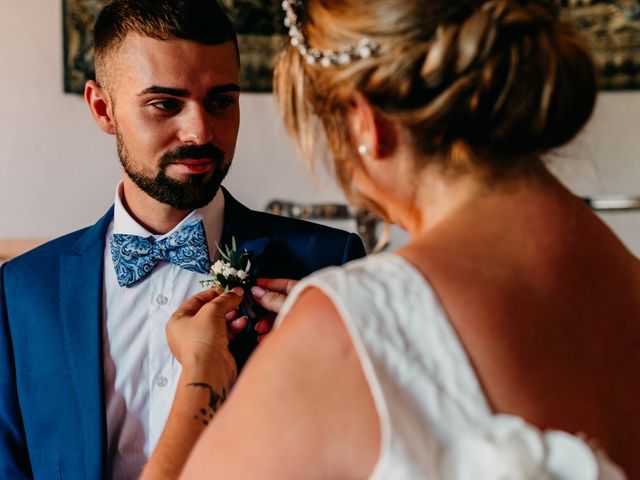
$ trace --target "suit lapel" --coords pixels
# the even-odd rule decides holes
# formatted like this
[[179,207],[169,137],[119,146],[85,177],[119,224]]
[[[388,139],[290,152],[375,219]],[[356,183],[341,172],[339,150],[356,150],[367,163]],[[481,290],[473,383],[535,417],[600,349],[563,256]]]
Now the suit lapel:
[[60,259],[60,289],[61,321],[65,343],[65,348],[76,395],[76,402],[69,406],[77,408],[76,414],[82,430],[80,437],[82,444],[77,445],[77,454],[84,453],[84,462],[87,478],[100,478],[106,470],[106,418],[104,402],[102,344],[102,322],[103,262],[105,234],[113,216],[113,208],[99,221],[85,233]]
[[232,237],[236,239],[237,249],[241,251],[246,249],[251,255],[252,267],[251,274],[255,276],[260,274],[260,264],[257,260],[261,257],[268,245],[270,240],[270,236],[262,223],[256,217],[251,210],[238,202],[225,188],[221,187],[223,191],[225,199],[224,218],[224,223],[220,246],[231,245]]
[[[231,239],[235,238],[238,250],[248,250],[252,264],[250,272],[253,278],[261,276],[261,257],[269,245],[271,237],[268,231],[253,212],[235,200],[226,189],[222,188],[225,198],[224,224],[220,247],[231,245]],[[250,320],[245,331],[234,339],[230,345],[230,349],[236,361],[238,370],[241,370],[257,344],[257,336],[254,329],[254,322]]]

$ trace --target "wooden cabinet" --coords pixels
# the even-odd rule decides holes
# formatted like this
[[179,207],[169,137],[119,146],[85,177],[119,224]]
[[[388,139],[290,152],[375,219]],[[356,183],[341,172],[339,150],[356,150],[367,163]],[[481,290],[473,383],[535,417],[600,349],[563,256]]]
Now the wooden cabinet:
[[10,240],[0,240],[0,264],[5,262],[40,245],[46,241],[45,239],[12,239]]

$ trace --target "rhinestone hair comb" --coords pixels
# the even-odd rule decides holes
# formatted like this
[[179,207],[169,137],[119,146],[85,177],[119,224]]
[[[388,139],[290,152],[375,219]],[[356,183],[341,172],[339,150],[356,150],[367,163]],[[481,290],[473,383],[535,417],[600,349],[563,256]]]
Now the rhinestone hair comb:
[[360,39],[356,45],[348,45],[336,50],[321,50],[309,46],[302,32],[302,26],[299,13],[303,0],[283,0],[282,7],[285,13],[285,17],[284,24],[288,29],[291,45],[296,48],[309,65],[313,65],[317,64],[326,68],[345,65],[357,60],[370,58],[378,53],[379,49],[379,45],[373,40],[367,37]]

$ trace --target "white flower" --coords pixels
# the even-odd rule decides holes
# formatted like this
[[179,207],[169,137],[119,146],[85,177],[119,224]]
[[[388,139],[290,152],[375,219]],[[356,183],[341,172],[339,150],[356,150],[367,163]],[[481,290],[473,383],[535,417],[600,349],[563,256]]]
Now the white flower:
[[[492,417],[482,430],[456,438],[447,449],[441,466],[443,478],[449,480],[530,480],[597,480],[603,478],[600,474],[607,465],[606,459],[596,455],[586,443],[579,438],[560,431],[541,432],[518,417],[506,415],[499,415]],[[606,478],[623,480],[623,476],[606,476]]]
[[[208,279],[199,280],[199,284],[203,287],[214,288],[220,288],[227,291],[235,287],[242,287],[246,290],[251,284],[251,276],[249,272],[251,267],[250,256],[250,252],[245,249],[238,251],[238,246],[234,237],[231,237],[231,244],[223,247],[222,249],[219,245],[217,249],[221,258],[211,265]],[[243,313],[253,318],[255,314],[252,307],[253,302],[250,297],[244,295],[241,307]]]
[[218,260],[213,264],[211,268],[211,272],[215,275],[220,274],[223,272],[224,268],[228,266],[228,264],[222,260]]
[[225,278],[229,278],[230,276],[234,276],[237,274],[237,270],[227,265],[222,272],[222,274]]

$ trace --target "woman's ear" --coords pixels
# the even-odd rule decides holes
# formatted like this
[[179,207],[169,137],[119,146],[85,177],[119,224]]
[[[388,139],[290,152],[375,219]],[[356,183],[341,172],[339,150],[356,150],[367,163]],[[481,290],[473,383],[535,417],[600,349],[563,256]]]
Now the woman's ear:
[[396,151],[397,143],[397,130],[394,124],[381,113],[377,111],[365,97],[357,91],[351,98],[349,102],[349,122],[350,132],[357,151],[361,153],[365,152],[372,157],[376,159],[383,159],[388,157]]
[[110,107],[111,103],[110,97],[104,88],[94,81],[91,80],[86,82],[84,96],[85,100],[96,123],[104,132],[112,135],[115,134],[115,125],[112,116]]

